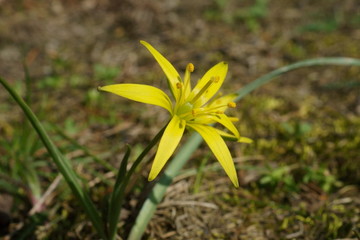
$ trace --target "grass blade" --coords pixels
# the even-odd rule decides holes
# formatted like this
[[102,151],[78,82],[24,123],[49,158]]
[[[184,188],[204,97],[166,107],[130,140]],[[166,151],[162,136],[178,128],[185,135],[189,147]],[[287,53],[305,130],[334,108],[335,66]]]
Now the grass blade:
[[117,169],[107,162],[100,158],[90,152],[88,148],[83,146],[77,142],[77,141],[66,134],[57,126],[56,125],[52,125],[52,126],[59,135],[77,148],[81,150],[87,155],[92,158],[95,162],[106,168],[106,169],[115,173],[116,173]]
[[62,155],[58,149],[53,143],[45,130],[40,122],[36,116],[25,102],[10,86],[5,80],[0,77],[0,82],[5,88],[21,108],[32,125],[36,131],[40,138],[59,170],[70,187],[72,191],[81,203],[93,224],[95,228],[99,234],[103,239],[107,239],[103,228],[103,224],[99,214],[89,196],[85,190],[79,184],[77,176],[72,167],[69,161]]

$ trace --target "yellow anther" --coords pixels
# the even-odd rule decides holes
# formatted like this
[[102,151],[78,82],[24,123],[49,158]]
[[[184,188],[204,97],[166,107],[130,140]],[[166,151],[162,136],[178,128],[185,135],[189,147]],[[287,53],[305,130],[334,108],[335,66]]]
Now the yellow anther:
[[220,77],[219,76],[215,76],[214,78],[214,82],[217,83],[220,81]]
[[176,85],[177,88],[180,89],[181,89],[183,85],[181,84],[183,83],[177,82]]
[[196,116],[196,112],[194,108],[192,111],[192,115],[195,117]]
[[230,102],[226,105],[230,108],[235,108],[236,107],[236,103],[234,102]]
[[216,111],[216,114],[223,114],[225,112],[221,111]]
[[191,63],[190,62],[187,66],[187,69],[190,73],[194,71],[194,65]]

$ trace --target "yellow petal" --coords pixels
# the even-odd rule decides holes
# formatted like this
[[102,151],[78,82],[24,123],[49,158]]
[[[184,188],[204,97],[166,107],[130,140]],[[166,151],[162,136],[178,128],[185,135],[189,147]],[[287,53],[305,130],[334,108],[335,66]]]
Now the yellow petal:
[[[195,97],[204,87],[208,87],[207,88],[198,100],[197,99],[195,104],[194,102],[195,107],[197,107],[201,106],[205,103],[211,98],[215,95],[222,85],[226,76],[228,68],[228,64],[225,62],[220,62],[207,71],[203,77],[202,77],[194,88],[192,92],[190,97],[195,98]],[[209,81],[213,80],[216,79],[212,84],[208,85]]]
[[229,150],[221,136],[217,132],[214,128],[209,126],[198,124],[188,124],[188,126],[198,132],[203,138],[215,156],[218,160],[225,171],[234,185],[235,187],[239,187],[238,179],[236,170]]
[[217,129],[216,128],[217,133],[221,135],[221,137],[222,137],[226,140],[234,141],[238,141],[238,137],[237,137],[234,135],[230,133]]
[[238,142],[247,143],[249,144],[253,142],[253,140],[249,138],[245,137],[240,137],[238,140]]
[[191,123],[200,124],[202,124],[207,125],[216,123],[216,120],[215,122],[213,116],[209,115],[203,115],[201,116],[197,116],[197,117],[193,119]]
[[160,53],[151,45],[145,41],[140,41],[140,43],[144,45],[150,52],[156,60],[164,72],[167,77],[169,86],[172,93],[175,98],[176,101],[178,101],[180,94],[180,92],[176,85],[181,79],[180,76],[176,70],[170,62]]
[[136,101],[140,102],[154,105],[162,107],[166,109],[172,114],[172,105],[171,101],[167,95],[161,90],[155,87],[141,84],[115,84],[113,85],[108,85],[103,87],[99,87],[99,90],[104,91],[110,92],[123,97]]
[[225,127],[237,137],[240,137],[240,135],[237,129],[232,122],[227,116],[228,115],[223,114],[219,114],[216,116],[214,116],[214,120],[221,124]]
[[218,114],[214,115],[207,115],[199,116],[194,119],[194,123],[203,124],[207,124],[205,125],[216,123],[216,122],[219,123],[225,127],[229,130],[238,138],[240,137],[240,135],[237,129],[233,123],[233,119],[224,114]]
[[159,173],[165,164],[174,152],[182,137],[185,129],[186,121],[182,120],[175,114],[172,119],[167,126],[161,139],[159,145],[153,164],[149,175],[148,180],[151,181],[156,178]]
[[237,137],[234,135],[223,131],[218,129],[215,130],[226,140],[234,141],[243,143],[247,143],[249,144],[253,142],[253,140],[249,138],[245,137]]

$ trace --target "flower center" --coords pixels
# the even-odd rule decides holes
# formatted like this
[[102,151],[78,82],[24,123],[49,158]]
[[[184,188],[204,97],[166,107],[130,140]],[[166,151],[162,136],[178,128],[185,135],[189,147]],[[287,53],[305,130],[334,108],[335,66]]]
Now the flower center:
[[178,99],[175,106],[174,113],[182,119],[186,121],[193,121],[199,117],[208,115],[215,116],[224,113],[225,108],[232,108],[236,107],[236,104],[232,102],[221,104],[217,104],[207,108],[206,103],[200,105],[198,101],[200,99],[209,92],[209,89],[220,81],[220,76],[213,76],[199,89],[195,92],[191,93],[190,73],[194,71],[194,65],[191,63],[189,63],[186,68],[184,79],[179,78],[179,80],[176,84],[176,88],[179,90],[178,94]]
[[193,106],[190,102],[186,102],[178,108],[177,115],[182,116],[180,115],[184,115],[192,111],[193,110]]

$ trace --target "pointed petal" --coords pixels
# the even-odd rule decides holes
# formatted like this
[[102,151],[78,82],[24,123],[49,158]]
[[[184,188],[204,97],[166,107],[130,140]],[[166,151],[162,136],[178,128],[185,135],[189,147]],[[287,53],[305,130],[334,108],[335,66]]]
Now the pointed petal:
[[245,137],[237,137],[234,135],[230,133],[228,133],[218,129],[215,130],[226,140],[234,141],[243,143],[247,143],[249,144],[253,142],[253,140],[249,138]]
[[225,127],[231,132],[238,138],[240,137],[240,135],[238,131],[232,122],[227,115],[223,114],[217,114],[216,116],[212,116],[213,120],[219,123]]
[[[228,117],[228,116],[224,114],[220,114],[214,115],[206,114],[208,115],[197,116],[194,120],[193,118],[192,123],[203,124],[209,125],[210,124],[219,123],[231,131],[236,135],[238,135],[238,132],[236,128],[233,123],[239,121],[239,119],[234,117]],[[226,116],[224,117],[220,117],[224,115]]]
[[247,143],[249,144],[253,142],[253,140],[249,138],[245,137],[240,137],[238,140],[238,142]]
[[182,120],[175,114],[172,119],[167,126],[163,135],[160,141],[159,145],[153,164],[149,175],[148,180],[151,181],[156,178],[159,173],[168,160],[174,152],[182,137],[185,129],[186,121]]
[[207,71],[203,77],[202,77],[194,88],[191,94],[191,97],[194,98],[203,88],[207,86],[208,82],[214,78],[217,78],[217,81],[210,85],[198,100],[196,100],[195,107],[197,107],[201,106],[205,103],[211,98],[215,95],[222,85],[225,79],[227,72],[228,68],[228,64],[225,62],[220,62]]
[[233,123],[233,119],[224,114],[220,114],[212,115],[208,114],[208,115],[199,116],[194,119],[193,123],[199,124],[203,124],[207,125],[215,123],[219,123],[229,130],[235,137],[239,138],[241,136],[240,135],[237,129]]
[[216,121],[214,121],[214,117],[210,115],[203,115],[201,116],[197,116],[197,117],[193,119],[191,123],[200,124],[207,125],[216,123]]
[[231,180],[235,187],[239,187],[238,179],[236,170],[229,150],[224,141],[214,128],[209,126],[197,124],[188,124],[188,126],[198,132],[203,138],[208,145],[211,150],[220,163]]
[[155,87],[141,84],[113,84],[115,85],[110,85],[99,87],[99,90],[104,91],[110,92],[123,97],[136,101],[140,102],[154,105],[162,107],[166,109],[172,114],[172,105],[171,101],[167,95],[161,90]]
[[145,41],[140,41],[140,43],[144,45],[150,52],[156,60],[164,72],[167,77],[169,86],[172,93],[175,98],[176,101],[178,101],[180,94],[180,90],[176,87],[176,83],[178,83],[180,79],[181,80],[180,76],[176,70],[170,62],[159,52],[151,45]]
[[231,141],[238,141],[238,138],[234,135],[230,133],[223,131],[219,129],[216,129],[217,133],[220,134],[223,139]]

